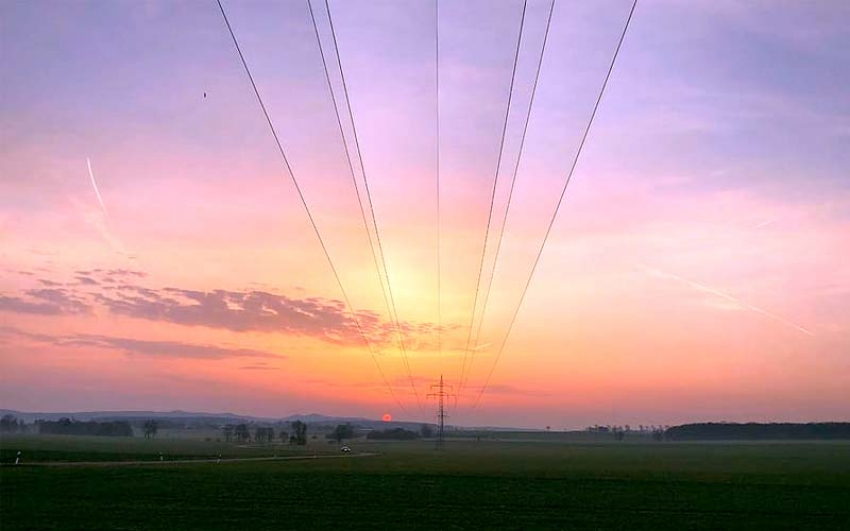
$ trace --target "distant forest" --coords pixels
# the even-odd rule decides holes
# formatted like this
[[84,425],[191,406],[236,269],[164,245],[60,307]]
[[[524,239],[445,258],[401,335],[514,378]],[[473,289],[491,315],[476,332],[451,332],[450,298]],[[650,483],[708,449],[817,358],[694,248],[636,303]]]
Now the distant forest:
[[102,422],[90,421],[84,422],[66,418],[62,418],[57,421],[37,421],[38,432],[42,434],[77,435],[110,436],[124,436],[133,437],[133,431],[129,422],[125,421],[110,421]]
[[393,428],[395,429],[381,430],[374,430],[369,432],[366,437],[369,440],[414,440],[419,438],[419,433],[401,428]]
[[801,424],[791,423],[770,423],[766,424],[754,423],[710,423],[688,424],[668,428],[664,433],[665,439],[673,441],[704,440],[813,440],[850,439],[850,423],[839,422]]

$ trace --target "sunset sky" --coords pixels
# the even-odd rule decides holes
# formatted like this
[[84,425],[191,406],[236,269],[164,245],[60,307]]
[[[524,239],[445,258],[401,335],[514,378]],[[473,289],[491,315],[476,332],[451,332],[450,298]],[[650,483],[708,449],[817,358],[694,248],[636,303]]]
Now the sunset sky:
[[[302,412],[431,421],[437,404],[425,396],[441,375],[458,390],[523,4],[519,1],[440,1],[441,350],[438,346],[437,267],[437,160],[434,1],[333,0],[329,2],[392,289],[407,348],[407,364],[399,348],[365,232],[306,1],[223,3],[288,159],[376,356],[365,347],[294,188],[215,1],[0,2],[0,407],[30,411],[121,410],[224,411],[278,417]],[[556,2],[512,203],[478,346],[466,357],[471,376],[451,410],[450,424],[569,428],[595,424],[668,424],[706,420],[801,421],[850,420],[850,2],[640,0],[556,223],[488,389],[473,406],[497,356],[632,5],[629,0]],[[549,12],[549,0],[528,1],[482,287],[486,287]],[[350,149],[354,147],[324,2],[313,0],[314,10]]]

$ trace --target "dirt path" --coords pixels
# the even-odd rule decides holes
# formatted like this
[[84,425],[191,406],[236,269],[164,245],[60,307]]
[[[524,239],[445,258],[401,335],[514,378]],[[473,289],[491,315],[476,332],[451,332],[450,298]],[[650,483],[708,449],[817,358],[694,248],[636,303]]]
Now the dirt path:
[[163,460],[105,461],[65,462],[59,461],[25,462],[18,465],[4,463],[3,466],[36,467],[101,467],[124,466],[142,466],[147,465],[164,466],[180,464],[189,464],[208,463],[221,464],[249,462],[285,461],[304,460],[331,459],[340,459],[366,457],[372,457],[380,454],[374,452],[363,452],[363,453],[319,455],[280,456],[276,457],[214,458]]

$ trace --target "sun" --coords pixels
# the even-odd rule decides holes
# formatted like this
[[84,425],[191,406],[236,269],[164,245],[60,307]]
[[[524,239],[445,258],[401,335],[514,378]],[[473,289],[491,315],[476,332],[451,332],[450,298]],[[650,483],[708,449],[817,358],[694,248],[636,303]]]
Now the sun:
[[392,419],[392,417],[390,413],[385,413],[382,417],[382,421],[386,422],[390,422]]

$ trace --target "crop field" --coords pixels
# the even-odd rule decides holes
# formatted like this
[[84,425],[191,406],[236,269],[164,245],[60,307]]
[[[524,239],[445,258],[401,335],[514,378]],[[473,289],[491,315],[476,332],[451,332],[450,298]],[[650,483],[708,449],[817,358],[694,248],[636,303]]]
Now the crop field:
[[[495,441],[449,441],[444,450],[436,451],[430,442],[352,442],[353,454],[341,454],[335,446],[319,440],[300,448],[286,446],[242,447],[233,444],[186,440],[155,440],[72,437],[21,437],[0,439],[0,527],[5,531],[24,529],[227,530],[244,529],[846,529],[850,518],[850,443],[698,443]],[[24,460],[20,466],[9,465],[20,449]],[[190,462],[220,455],[223,462]]]

